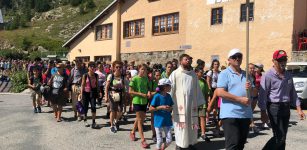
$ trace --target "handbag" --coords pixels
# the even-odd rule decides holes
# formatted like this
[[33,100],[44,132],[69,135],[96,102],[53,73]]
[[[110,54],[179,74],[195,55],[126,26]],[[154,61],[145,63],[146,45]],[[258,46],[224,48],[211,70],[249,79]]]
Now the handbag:
[[120,93],[114,92],[113,91],[112,98],[114,102],[120,102]]
[[76,105],[77,111],[81,114],[85,114],[84,108],[82,102],[80,101],[78,101]]

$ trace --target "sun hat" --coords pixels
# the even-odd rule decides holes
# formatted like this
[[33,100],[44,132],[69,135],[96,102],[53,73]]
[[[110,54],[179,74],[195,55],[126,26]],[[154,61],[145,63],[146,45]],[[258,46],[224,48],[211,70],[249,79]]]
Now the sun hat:
[[161,79],[160,79],[158,83],[159,87],[161,85],[171,85],[171,81],[169,79],[165,78]]

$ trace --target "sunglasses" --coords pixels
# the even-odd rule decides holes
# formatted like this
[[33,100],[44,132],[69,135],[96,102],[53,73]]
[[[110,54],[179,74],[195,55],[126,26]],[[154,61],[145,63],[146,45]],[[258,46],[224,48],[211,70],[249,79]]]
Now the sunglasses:
[[280,63],[283,62],[287,62],[288,59],[284,57],[281,58],[276,60],[276,61]]
[[95,66],[96,65],[91,65],[88,67],[94,68]]
[[239,59],[242,59],[243,55],[239,53],[238,53],[234,55],[229,58],[236,60]]

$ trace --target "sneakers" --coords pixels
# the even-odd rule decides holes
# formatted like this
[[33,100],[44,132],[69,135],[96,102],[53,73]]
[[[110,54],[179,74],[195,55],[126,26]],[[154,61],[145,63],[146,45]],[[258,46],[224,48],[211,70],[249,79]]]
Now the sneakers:
[[112,126],[111,125],[110,130],[112,133],[116,133],[117,132],[114,126]]
[[260,131],[256,126],[252,126],[254,127],[251,127],[251,129],[255,135],[256,134],[260,132]]
[[92,129],[97,129],[97,124],[94,122],[91,126]]
[[84,121],[85,127],[90,127],[90,124],[87,123],[87,121]]
[[82,122],[82,119],[80,115],[77,120],[80,122],[81,120]]
[[153,142],[156,143],[157,141],[156,135],[153,135],[152,138]]
[[163,143],[161,146],[161,150],[165,150],[168,146],[167,144]]
[[148,148],[149,146],[146,142],[145,140],[141,142],[141,147],[144,148]]
[[43,112],[41,110],[41,107],[37,107],[37,112],[39,113]]
[[135,141],[136,140],[135,137],[135,133],[130,132],[130,137],[131,141]]
[[204,134],[205,135],[201,135],[201,139],[207,142],[211,142],[211,140]]
[[34,108],[33,112],[36,113],[38,113],[37,108]]

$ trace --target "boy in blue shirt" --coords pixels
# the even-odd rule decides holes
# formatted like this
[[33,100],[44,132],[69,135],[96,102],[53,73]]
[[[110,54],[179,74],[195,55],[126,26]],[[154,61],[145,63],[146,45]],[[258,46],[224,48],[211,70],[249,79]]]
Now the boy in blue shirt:
[[[157,144],[156,146],[157,150],[163,150],[167,147],[169,146],[172,141],[172,136],[171,132],[172,124],[171,114],[173,102],[171,97],[169,93],[171,89],[171,83],[169,79],[163,78],[164,79],[160,79],[158,84],[159,92],[155,94],[151,102],[150,111],[154,112],[154,125],[156,133],[157,139]],[[166,137],[166,143],[163,143],[162,132],[164,130]]]

